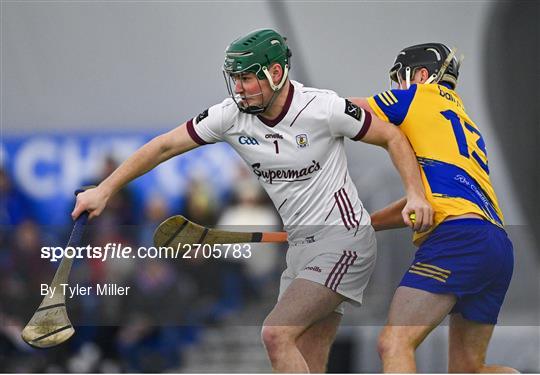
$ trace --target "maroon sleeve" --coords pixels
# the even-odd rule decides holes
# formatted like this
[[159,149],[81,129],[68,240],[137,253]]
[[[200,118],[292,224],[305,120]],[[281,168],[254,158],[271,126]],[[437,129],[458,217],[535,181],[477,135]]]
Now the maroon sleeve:
[[364,114],[365,118],[364,119],[364,123],[361,130],[359,132],[352,140],[356,141],[360,141],[365,135],[369,129],[371,124],[372,118],[372,114],[368,111],[364,110]]
[[188,133],[193,140],[195,142],[200,145],[205,145],[209,143],[207,142],[205,142],[196,132],[193,123],[193,118],[186,123]]

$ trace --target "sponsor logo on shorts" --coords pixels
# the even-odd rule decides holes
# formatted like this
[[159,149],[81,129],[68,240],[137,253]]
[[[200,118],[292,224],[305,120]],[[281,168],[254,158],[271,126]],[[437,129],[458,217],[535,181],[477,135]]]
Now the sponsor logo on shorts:
[[315,241],[314,235],[306,237],[305,238],[306,243],[314,243]]
[[321,268],[317,266],[309,266],[305,268],[305,270],[309,270],[320,273],[322,272]]

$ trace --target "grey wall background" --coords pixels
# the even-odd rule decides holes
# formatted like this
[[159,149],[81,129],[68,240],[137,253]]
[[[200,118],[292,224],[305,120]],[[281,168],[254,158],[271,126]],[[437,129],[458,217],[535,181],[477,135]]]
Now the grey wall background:
[[[226,1],[1,1],[1,92],[0,135],[68,132],[149,129],[170,129],[224,98],[226,91],[221,72],[224,49],[231,40],[255,28],[275,27],[288,36],[293,53],[292,77],[312,86],[332,89],[344,96],[366,96],[388,89],[387,72],[398,51],[405,46],[430,41],[439,41],[458,48],[465,56],[458,89],[472,117],[480,127],[488,148],[492,178],[508,225],[526,225],[521,206],[511,185],[512,179],[527,177],[515,176],[503,156],[500,143],[512,141],[498,139],[492,125],[492,109],[486,94],[484,44],[495,1],[343,1],[321,2],[312,1],[256,2]],[[377,208],[402,195],[399,181],[384,151],[371,146],[347,142],[351,173],[368,208]],[[531,275],[537,275],[536,245],[524,230],[519,233],[519,260]],[[501,352],[505,345],[525,339],[525,333],[517,329],[515,334],[501,337],[493,350]],[[537,326],[527,331],[534,341],[529,347],[537,350],[540,333]],[[363,331],[356,334],[364,339],[367,346],[376,336]],[[441,370],[441,363],[434,362],[423,371]],[[525,367],[539,369],[538,363],[527,359]],[[513,288],[525,291],[528,285],[525,280]],[[361,353],[372,361],[376,353],[368,350]],[[540,286],[539,278],[530,280],[534,291]],[[514,144],[512,149],[519,150],[520,144]]]

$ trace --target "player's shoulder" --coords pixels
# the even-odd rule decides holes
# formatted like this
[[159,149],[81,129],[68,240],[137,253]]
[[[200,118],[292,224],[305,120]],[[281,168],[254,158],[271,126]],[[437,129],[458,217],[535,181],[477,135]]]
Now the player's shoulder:
[[416,97],[418,85],[414,84],[407,89],[393,89],[385,91],[368,98],[368,103],[376,112],[377,116],[396,125],[400,125],[405,119],[413,101]]
[[424,85],[422,86],[432,86],[431,90],[435,92],[440,96],[448,100],[452,101],[456,101],[460,103],[459,105],[462,106],[464,105],[460,96],[456,91],[445,84],[446,83],[440,83],[442,84]]
[[209,115],[217,115],[221,116],[225,114],[229,115],[229,116],[233,115],[233,116],[239,113],[238,107],[232,98],[226,98],[221,102],[213,105],[201,113],[205,117]]
[[206,124],[215,124],[213,125],[221,124],[220,126],[229,124],[234,122],[234,120],[238,115],[240,113],[236,104],[231,98],[227,98],[221,102],[213,105],[203,111],[193,118],[193,125]]
[[305,95],[311,98],[316,96],[322,99],[334,99],[339,96],[335,91],[327,89],[323,89],[305,86],[299,82],[291,80],[292,85],[293,84],[295,91],[299,93],[299,95]]
[[239,113],[239,111],[238,107],[234,101],[231,97],[227,97],[229,98],[226,98],[221,102],[215,105],[214,107],[218,107],[223,111],[229,113]]
[[417,85],[417,95],[435,95],[439,96],[443,98],[447,98],[452,97],[461,100],[459,94],[445,83],[435,83],[431,84],[423,84]]
[[295,97],[292,104],[295,109],[302,112],[304,114],[310,114],[318,118],[321,117],[327,117],[332,116],[336,103],[341,99],[335,91],[331,90],[304,86],[303,84],[291,80],[295,91]]
[[238,107],[232,98],[228,97],[221,102],[212,107],[213,109],[221,115],[222,121],[227,123],[238,117],[241,113],[238,108]]
[[423,85],[413,84],[407,89],[393,89],[382,92],[378,95],[382,101],[386,101],[391,104],[395,104],[400,101],[411,102],[418,94],[419,90]]
[[372,97],[381,107],[392,107],[397,108],[406,107],[410,106],[413,101],[418,97],[419,92],[424,85],[413,84],[407,89],[392,89],[384,91]]
[[431,107],[435,104],[442,106],[451,108],[466,116],[465,107],[459,94],[453,89],[445,83],[439,83],[437,84],[424,84],[418,85],[417,97],[419,98],[420,108]]
[[316,108],[320,111],[330,114],[335,111],[335,106],[341,107],[345,105],[345,99],[333,90],[329,89],[309,87],[303,86],[301,90],[303,97],[303,102],[313,102],[312,107]]

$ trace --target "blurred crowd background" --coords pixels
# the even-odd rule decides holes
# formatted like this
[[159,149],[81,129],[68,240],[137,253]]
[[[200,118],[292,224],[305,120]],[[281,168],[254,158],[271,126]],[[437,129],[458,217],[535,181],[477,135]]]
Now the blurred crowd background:
[[[270,372],[259,337],[259,326],[276,299],[286,248],[275,245],[254,246],[251,260],[183,260],[134,259],[117,261],[76,260],[70,281],[78,284],[115,283],[132,286],[128,297],[84,297],[68,300],[68,309],[77,332],[67,344],[46,351],[29,348],[20,338],[20,331],[40,303],[39,284],[50,282],[58,264],[39,258],[41,246],[64,246],[70,233],[74,190],[80,186],[98,183],[139,146],[152,137],[192,117],[225,98],[226,91],[220,69],[226,44],[255,27],[273,27],[288,36],[292,50],[292,78],[311,86],[334,89],[343,96],[366,96],[388,89],[387,71],[401,47],[436,40],[455,46],[466,56],[457,88],[474,120],[480,126],[488,147],[492,177],[516,251],[517,269],[487,357],[527,372],[540,372],[540,289],[538,236],[539,176],[535,147],[540,140],[538,82],[538,3],[534,1],[432,2],[208,2],[15,2],[1,2],[0,218],[0,372]],[[227,144],[205,146],[168,162],[128,186],[112,199],[105,213],[88,227],[85,242],[97,247],[111,242],[134,246],[150,246],[153,230],[164,218],[179,213],[202,225],[280,230],[282,222],[256,180]],[[331,355],[330,372],[379,372],[375,343],[394,290],[414,252],[407,229],[378,234],[379,260],[361,309],[349,309]],[[367,209],[378,209],[403,194],[398,178],[384,150],[348,142],[349,169]],[[426,372],[446,371],[446,330],[443,325],[419,350],[419,370]]]
[[[50,282],[57,265],[40,257],[41,246],[61,246],[69,235],[70,225],[48,225],[40,222],[33,213],[33,202],[13,181],[5,171],[0,170],[0,187],[3,199],[0,208],[0,299],[2,326],[0,333],[0,356],[3,372],[86,372],[102,371],[157,372],[180,369],[182,365],[182,349],[186,346],[197,345],[200,333],[207,328],[226,324],[231,316],[247,306],[260,303],[262,299],[274,298],[285,252],[282,245],[265,245],[262,249],[252,248],[253,256],[248,259],[206,259],[200,255],[189,259],[110,259],[104,262],[100,259],[77,260],[70,276],[70,283],[82,286],[110,283],[131,287],[128,296],[105,297],[93,295],[68,299],[69,316],[78,328],[75,337],[60,348],[46,351],[34,351],[20,340],[20,331],[40,302],[40,284]],[[219,201],[206,181],[194,178],[189,182],[181,205],[172,208],[163,196],[155,195],[138,203],[129,188],[124,189],[112,198],[105,212],[88,226],[84,243],[103,247],[109,243],[135,248],[152,246],[152,235],[157,225],[174,213],[181,213],[197,223],[211,227],[224,226],[238,230],[243,228],[256,229],[252,224],[259,223],[258,230],[281,230],[280,221],[270,201],[257,182],[250,179],[243,164],[238,164],[236,182]],[[99,181],[117,167],[113,159],[106,158]],[[254,318],[245,322],[252,325],[261,323]]]

